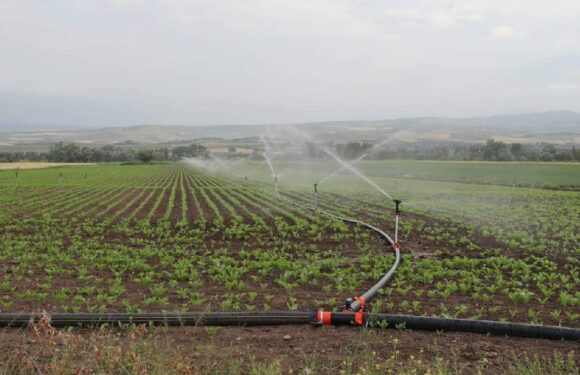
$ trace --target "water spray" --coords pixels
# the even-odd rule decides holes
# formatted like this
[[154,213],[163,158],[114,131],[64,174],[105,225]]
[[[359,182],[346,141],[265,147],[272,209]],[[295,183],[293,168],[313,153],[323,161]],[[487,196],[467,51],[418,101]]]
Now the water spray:
[[210,154],[208,154],[209,158],[213,161],[217,162],[220,167],[226,172],[228,171],[228,166],[226,165],[224,161],[223,161],[219,158]]
[[[376,149],[380,148],[394,137],[398,132],[385,139],[377,144],[373,145],[368,151],[362,154],[351,162],[349,163],[350,167],[351,167],[362,160],[368,156]],[[335,176],[344,170],[349,168],[347,165],[343,165],[338,169],[318,182],[320,184]]]
[[273,176],[277,175],[276,174],[275,169],[271,160],[269,156],[268,157],[268,153],[265,152],[262,154],[265,159],[267,163],[269,168],[272,175]]
[[318,205],[318,190],[317,192],[318,183],[316,183],[312,186],[314,186],[313,201],[313,208],[316,209],[317,209]]
[[340,164],[353,173],[362,179],[377,190],[388,198],[393,199],[385,190],[380,187],[366,176],[356,169],[354,168],[332,152],[326,148],[322,148],[322,152],[323,151],[334,159]]

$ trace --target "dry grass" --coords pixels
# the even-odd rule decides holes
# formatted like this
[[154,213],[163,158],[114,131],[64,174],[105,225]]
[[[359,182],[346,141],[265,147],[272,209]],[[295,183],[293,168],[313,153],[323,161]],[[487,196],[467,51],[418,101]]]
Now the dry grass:
[[399,339],[386,340],[378,336],[380,347],[390,347],[390,357],[381,357],[369,343],[374,336],[371,331],[360,330],[359,340],[345,346],[345,350],[339,354],[340,363],[330,363],[327,358],[311,355],[301,360],[289,362],[285,355],[267,355],[257,359],[253,354],[264,354],[250,349],[232,351],[232,345],[214,346],[203,331],[193,331],[194,340],[179,344],[165,327],[127,326],[114,328],[76,329],[58,330],[50,325],[50,317],[44,313],[37,322],[31,322],[28,327],[18,330],[9,328],[0,332],[0,374],[136,374],[140,375],[157,374],[195,374],[230,375],[253,374],[257,375],[336,374],[346,375],[421,374],[438,375],[489,374],[503,373],[513,375],[561,375],[580,374],[575,352],[562,353],[556,351],[551,355],[541,356],[525,354],[513,357],[509,364],[500,367],[494,366],[484,357],[480,361],[468,363],[455,355],[430,357],[419,348],[413,356],[399,353]]
[[37,162],[17,162],[15,163],[0,163],[0,170],[28,169],[39,169],[55,167],[70,166],[93,165],[95,163],[59,163]]
[[[45,315],[37,322],[32,322],[16,335],[5,336],[7,331],[0,333],[0,374],[120,374],[193,374],[195,370],[191,363],[172,347],[162,336],[152,335],[146,326],[133,326],[122,329],[58,330],[50,325],[50,318]],[[18,341],[13,340],[17,337]]]

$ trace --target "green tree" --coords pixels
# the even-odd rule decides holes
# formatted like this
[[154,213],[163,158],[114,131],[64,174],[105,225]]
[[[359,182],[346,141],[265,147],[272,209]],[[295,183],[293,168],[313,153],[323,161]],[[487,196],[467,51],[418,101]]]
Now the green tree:
[[154,154],[152,150],[139,150],[137,153],[137,158],[144,163],[149,163],[153,160]]
[[207,150],[205,146],[198,144],[193,143],[188,146],[179,146],[172,149],[171,151],[173,159],[177,160],[183,157],[201,157],[207,155]]

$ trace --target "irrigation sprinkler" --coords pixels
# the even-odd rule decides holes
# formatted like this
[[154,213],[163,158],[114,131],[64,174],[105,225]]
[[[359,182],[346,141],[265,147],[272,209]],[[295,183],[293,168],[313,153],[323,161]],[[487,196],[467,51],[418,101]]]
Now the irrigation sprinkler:
[[376,296],[379,291],[392,279],[400,263],[401,258],[399,246],[395,246],[395,241],[386,233],[382,230],[374,226],[359,220],[332,214],[323,210],[319,210],[318,213],[352,224],[359,225],[374,232],[393,247],[395,252],[395,260],[391,267],[376,284],[359,296],[347,299],[342,312],[337,312],[325,311],[321,308],[315,310],[316,316],[316,324],[326,325],[330,324],[337,325],[342,325],[346,324],[353,325],[361,325],[365,324],[364,309],[365,305]]
[[63,175],[62,171],[59,175],[59,180],[62,185],[63,182]]
[[276,175],[274,175],[274,186],[275,194],[278,194],[278,176]]
[[395,208],[395,242],[393,246],[396,248],[399,248],[398,237],[398,233],[399,221],[400,211],[399,207],[402,202],[401,200],[395,199],[394,198]]
[[314,185],[313,202],[313,208],[316,209],[317,209],[318,205],[318,193],[317,189],[318,183],[315,183]]

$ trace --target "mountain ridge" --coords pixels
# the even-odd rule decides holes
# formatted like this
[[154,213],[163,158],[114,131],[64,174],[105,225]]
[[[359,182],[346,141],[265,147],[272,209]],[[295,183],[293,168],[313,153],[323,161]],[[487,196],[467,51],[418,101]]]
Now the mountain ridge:
[[0,123],[0,143],[5,145],[65,142],[112,144],[128,141],[147,144],[169,143],[202,138],[217,138],[230,139],[256,136],[266,133],[279,133],[289,126],[306,131],[315,136],[322,136],[337,140],[354,139],[373,139],[395,133],[404,135],[401,139],[411,141],[428,140],[478,142],[482,142],[489,138],[512,139],[527,143],[546,141],[558,143],[576,143],[580,138],[580,113],[569,111],[546,111],[533,113],[513,114],[463,118],[429,116],[378,120],[352,120],[313,122],[290,124],[165,125],[141,124],[117,127],[106,127],[85,129],[11,130]]

